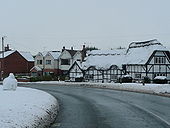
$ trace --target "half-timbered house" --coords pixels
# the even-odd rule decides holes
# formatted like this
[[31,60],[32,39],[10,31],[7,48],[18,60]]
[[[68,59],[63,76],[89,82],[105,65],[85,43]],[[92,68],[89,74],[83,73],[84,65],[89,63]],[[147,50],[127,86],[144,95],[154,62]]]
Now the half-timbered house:
[[75,81],[76,78],[84,77],[84,72],[82,68],[81,62],[79,61],[75,61],[71,67],[70,68],[68,72],[69,73],[69,77],[71,81]]
[[126,54],[126,60],[123,66],[126,73],[127,74],[131,75],[134,80],[142,80],[143,78],[143,77],[147,76],[152,80],[157,76],[166,76],[169,80],[170,78],[170,53],[161,43],[156,40],[149,40],[151,41],[138,42],[134,42],[130,44]]
[[[133,42],[129,45],[128,49],[105,50],[94,50],[90,52],[88,52],[88,56],[85,58],[85,62],[82,63],[81,69],[83,70],[84,74],[84,78],[86,81],[97,82],[109,82],[116,81],[123,75],[130,75],[133,79],[135,81],[142,81],[145,76],[147,76],[152,80],[157,76],[166,76],[169,81],[170,79],[170,53],[168,49],[155,39],[153,40],[146,41],[140,42]],[[77,68],[74,66],[70,67],[73,68]],[[72,74],[72,76],[76,76],[74,75]],[[72,70],[71,68],[70,71]]]
[[113,50],[94,50],[88,53],[88,56],[85,61],[82,65],[82,67],[84,71],[84,75],[85,81],[96,82],[113,82],[117,81],[117,80],[121,75],[122,77],[123,71],[121,65],[124,57],[125,49],[117,49]]

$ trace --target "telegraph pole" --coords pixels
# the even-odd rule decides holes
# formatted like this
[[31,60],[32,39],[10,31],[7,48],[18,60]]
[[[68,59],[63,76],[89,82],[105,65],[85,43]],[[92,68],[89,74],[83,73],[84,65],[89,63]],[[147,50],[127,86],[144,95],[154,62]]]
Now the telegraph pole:
[[2,40],[2,58],[4,58],[4,39],[5,37],[3,35]]
[[5,53],[4,46],[4,38],[7,36],[3,36],[2,39],[2,55],[1,68],[1,81],[3,79],[4,69],[4,51]]

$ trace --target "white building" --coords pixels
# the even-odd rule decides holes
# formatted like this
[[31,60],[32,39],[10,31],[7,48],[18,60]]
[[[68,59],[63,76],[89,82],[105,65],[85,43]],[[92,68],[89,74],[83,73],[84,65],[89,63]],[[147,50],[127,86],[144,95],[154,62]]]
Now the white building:
[[73,46],[71,49],[65,49],[65,47],[63,47],[61,55],[59,57],[59,68],[62,72],[63,70],[63,74],[67,74],[69,69],[70,69],[71,65],[74,65],[72,64],[76,61],[80,61],[81,63],[85,55],[83,54],[85,54],[84,51],[85,46],[83,46],[83,50],[73,50]]
[[59,57],[61,53],[62,52],[56,51],[49,51],[47,52],[42,52],[42,53],[40,52],[36,55],[35,60],[35,64],[34,64],[35,66],[31,69],[32,70],[30,71],[35,73],[36,71],[38,72],[43,71],[41,72],[45,75],[49,75],[49,74],[53,75],[60,74],[59,65]]

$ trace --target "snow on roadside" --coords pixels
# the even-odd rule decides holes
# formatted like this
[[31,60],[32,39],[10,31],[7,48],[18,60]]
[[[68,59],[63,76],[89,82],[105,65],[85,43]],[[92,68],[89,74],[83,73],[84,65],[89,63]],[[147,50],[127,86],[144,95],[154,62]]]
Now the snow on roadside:
[[3,128],[30,128],[35,127],[42,128],[47,127],[55,120],[58,110],[59,109],[57,100],[54,97],[47,93],[39,90],[21,87],[18,87],[16,91],[4,91],[2,90],[2,86],[0,86],[0,103],[1,101],[0,108],[0,127]]
[[[72,86],[70,85],[77,86],[83,86],[99,88],[105,88],[119,90],[124,90],[138,92],[150,93],[161,94],[170,94],[170,84],[147,84],[143,85],[142,83],[121,83],[123,84],[117,83],[98,83],[82,82],[71,82],[55,81],[43,81],[41,82],[33,82],[25,83],[26,84],[50,84],[61,85],[65,86],[63,85]],[[20,83],[23,84],[24,84],[24,83]]]

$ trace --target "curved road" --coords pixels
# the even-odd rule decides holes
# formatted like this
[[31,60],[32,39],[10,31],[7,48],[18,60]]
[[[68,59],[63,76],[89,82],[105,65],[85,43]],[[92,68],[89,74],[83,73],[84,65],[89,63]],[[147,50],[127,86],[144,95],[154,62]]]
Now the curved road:
[[134,93],[130,92],[118,91],[102,89],[87,88],[81,87],[55,86],[57,85],[28,85],[31,87],[46,91],[54,96],[59,100],[60,106],[60,112],[58,117],[55,123],[50,128],[170,128],[170,98],[163,97],[145,94]]

